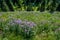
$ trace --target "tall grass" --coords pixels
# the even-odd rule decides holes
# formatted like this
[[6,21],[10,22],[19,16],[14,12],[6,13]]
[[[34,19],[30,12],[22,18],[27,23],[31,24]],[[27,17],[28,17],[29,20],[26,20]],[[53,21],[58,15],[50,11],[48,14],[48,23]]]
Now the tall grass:
[[60,1],[58,0],[0,0],[0,3],[1,7],[0,5],[1,11],[17,11],[15,10],[20,11],[47,11],[45,10],[52,11],[56,11],[58,9],[59,11],[58,5],[60,5]]

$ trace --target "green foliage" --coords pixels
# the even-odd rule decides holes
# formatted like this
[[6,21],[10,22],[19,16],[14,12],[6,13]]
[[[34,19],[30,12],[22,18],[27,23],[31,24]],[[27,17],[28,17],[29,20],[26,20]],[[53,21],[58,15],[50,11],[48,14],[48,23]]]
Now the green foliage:
[[0,5],[1,11],[46,11],[44,10],[52,11],[56,11],[58,9],[59,11],[59,8],[58,8],[60,4],[60,0],[0,0]]
[[[40,12],[38,11],[38,12],[26,12],[26,11],[23,12],[22,10],[21,12],[6,12],[6,13],[0,13],[0,38],[4,40],[60,40],[60,12],[56,12],[52,14],[46,11],[45,12]],[[33,26],[27,26],[30,25],[30,22],[34,22],[36,24],[36,27],[34,26],[33,28],[29,28]],[[26,29],[31,31],[29,31],[29,35],[27,35],[27,32],[24,31]],[[17,19],[22,19],[17,21]],[[28,22],[28,25],[26,25],[27,24],[26,21]],[[28,38],[28,37],[32,37],[32,38]],[[20,24],[22,22],[23,24]],[[21,27],[23,27],[22,29]],[[35,32],[33,33],[33,31]],[[29,36],[27,37],[27,36]],[[21,20],[22,20],[22,21]],[[12,23],[11,22],[12,22]],[[26,23],[26,24],[25,23]],[[22,36],[23,35],[23,36]],[[34,35],[34,36],[33,35]],[[26,37],[26,38],[25,38]]]

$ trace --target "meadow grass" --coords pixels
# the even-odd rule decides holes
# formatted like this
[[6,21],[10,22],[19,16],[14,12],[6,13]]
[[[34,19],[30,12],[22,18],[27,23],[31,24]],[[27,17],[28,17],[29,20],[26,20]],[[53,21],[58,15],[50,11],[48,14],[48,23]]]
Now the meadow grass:
[[[31,39],[30,40],[60,40],[60,12],[55,12],[51,14],[51,13],[48,12],[46,11],[45,12],[39,12],[38,10],[37,12],[27,12],[27,11],[21,11],[21,12],[2,12],[0,13],[0,28],[1,30],[5,30],[3,28],[5,28],[10,19],[11,20],[11,19],[21,19],[22,21],[31,21],[34,22],[36,24],[35,32],[36,33],[35,36]],[[23,36],[19,35],[16,36],[14,32],[11,33],[9,31],[7,32],[2,31],[2,34],[0,35],[0,40],[4,39],[3,40],[27,40],[23,38]],[[2,23],[2,25],[1,24]],[[17,27],[19,27],[17,26]],[[7,31],[7,30],[6,31]],[[1,32],[1,31],[0,31]],[[17,34],[18,34],[18,33]],[[29,39],[28,39],[29,40]]]

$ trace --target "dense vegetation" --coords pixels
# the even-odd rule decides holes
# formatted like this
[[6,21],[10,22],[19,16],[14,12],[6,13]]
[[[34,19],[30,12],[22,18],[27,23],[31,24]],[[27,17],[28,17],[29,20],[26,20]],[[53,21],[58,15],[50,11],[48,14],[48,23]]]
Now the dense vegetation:
[[4,13],[6,12],[2,13],[1,11],[0,16],[0,40],[60,40],[60,12],[55,12],[52,14],[51,14],[48,12],[29,12],[23,11],[25,12],[21,11],[23,12],[8,12]]
[[[60,12],[56,12],[59,11],[60,11],[60,0],[0,0],[0,40],[60,40]],[[15,12],[12,12],[13,10]],[[9,12],[10,10],[11,12]]]
[[0,11],[46,11],[44,10],[53,11],[60,11],[60,0],[0,0]]

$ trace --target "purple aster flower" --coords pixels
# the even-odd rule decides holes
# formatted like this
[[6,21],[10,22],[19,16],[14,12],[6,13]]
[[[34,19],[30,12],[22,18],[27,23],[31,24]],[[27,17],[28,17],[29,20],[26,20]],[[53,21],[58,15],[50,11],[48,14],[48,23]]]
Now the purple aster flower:
[[26,23],[30,26],[29,27],[33,28],[35,25],[36,24],[32,22],[28,22]]
[[37,25],[33,22],[25,21],[24,20],[24,24],[29,27],[32,28]]
[[22,21],[18,19],[18,20],[13,21],[18,24],[21,24],[22,22]]
[[35,26],[35,23],[31,22],[29,25],[31,26]]

